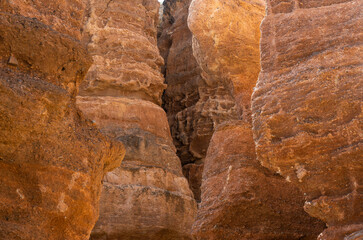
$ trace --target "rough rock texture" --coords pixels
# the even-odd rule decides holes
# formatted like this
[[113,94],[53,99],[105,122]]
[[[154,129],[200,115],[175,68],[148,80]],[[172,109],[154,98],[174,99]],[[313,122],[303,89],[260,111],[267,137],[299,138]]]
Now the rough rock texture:
[[324,227],[324,223],[312,219],[303,209],[304,198],[299,190],[291,184],[287,184],[284,178],[271,172],[260,165],[256,159],[255,148],[251,126],[242,121],[236,121],[219,125],[212,138],[205,162],[202,186],[202,201],[194,228],[194,236],[198,239],[212,240],[223,239],[258,239],[262,240],[273,239],[285,240],[300,239],[315,239]]
[[319,232],[323,230],[324,225],[321,221],[315,220],[303,212],[303,204],[304,200],[302,192],[283,178],[262,167],[256,159],[251,120],[251,95],[258,76],[260,67],[259,56],[260,23],[264,15],[264,6],[263,1],[244,1],[240,0],[228,1],[214,0],[210,1],[202,0],[194,0],[190,7],[189,26],[193,34],[193,48],[194,54],[203,71],[203,76],[211,83],[220,82],[233,94],[241,121],[230,121],[219,126],[214,134],[210,143],[204,166],[202,185],[202,200],[196,222],[193,228],[193,235],[198,239],[316,239]]
[[318,239],[339,239],[363,228],[363,182],[362,111],[362,99],[363,83],[361,79],[362,73],[362,1],[306,1],[298,0],[296,1],[268,1],[268,15],[263,22],[261,47],[262,69],[257,86],[253,96],[253,123],[258,159],[265,166],[280,174],[300,187],[307,197],[305,209],[309,214],[326,222],[329,227]]
[[215,128],[219,124],[229,119],[237,119],[236,109],[233,97],[231,95],[219,81],[209,85],[203,78],[201,70],[193,55],[192,42],[192,35],[187,25],[188,10],[191,0],[167,0],[163,3],[164,7],[163,18],[161,23],[158,41],[158,46],[165,61],[165,65],[163,71],[168,86],[163,97],[163,108],[166,110],[174,143],[177,149],[177,153],[182,162],[184,175],[188,178],[192,190],[197,201],[200,201],[200,188],[203,163],[209,143]]
[[250,107],[251,100],[250,99],[260,71],[259,46],[260,33],[259,28],[265,9],[263,0],[254,0],[250,1],[238,0],[229,1],[213,0],[209,1],[201,0],[193,0],[191,4],[188,22],[193,35],[193,52],[202,70],[205,81],[209,84],[218,84],[223,83],[233,95],[236,104],[238,108],[238,116],[248,122],[251,112]]
[[86,83],[81,86],[80,95],[77,99],[77,103],[84,113],[98,125],[103,133],[124,143],[126,147],[126,155],[122,166],[106,176],[101,199],[100,216],[99,220],[91,235],[91,239],[190,239],[190,233],[196,212],[196,204],[187,182],[182,173],[180,161],[175,152],[165,111],[155,103],[161,103],[161,95],[165,87],[160,69],[163,62],[156,45],[156,34],[159,4],[156,0],[137,1],[133,0],[119,0],[117,1],[91,1],[90,8],[90,15],[85,30],[89,37],[89,42],[88,46],[95,62],[86,78]]
[[133,98],[138,98],[153,102],[157,104],[161,104],[161,95],[166,86],[160,70],[163,60],[156,46],[156,25],[158,21],[158,14],[159,4],[157,1],[149,0],[126,1],[116,0],[109,1],[105,0],[100,1],[90,0],[90,5],[89,16],[85,26],[85,35],[89,35],[88,48],[93,56],[94,63],[90,69],[87,78],[80,90],[80,95],[105,96],[123,96]]
[[[1,1],[0,10],[0,185],[0,239],[52,239],[83,240],[88,238],[98,216],[101,181],[105,172],[119,166],[125,151],[121,144],[107,140],[95,127],[91,122],[85,120],[75,106],[74,96],[91,63],[91,59],[84,47],[74,37],[80,37],[79,27],[84,9],[83,4],[76,1],[67,1],[67,5],[45,1],[33,1],[29,4],[22,1]],[[68,21],[71,15],[72,21]]]

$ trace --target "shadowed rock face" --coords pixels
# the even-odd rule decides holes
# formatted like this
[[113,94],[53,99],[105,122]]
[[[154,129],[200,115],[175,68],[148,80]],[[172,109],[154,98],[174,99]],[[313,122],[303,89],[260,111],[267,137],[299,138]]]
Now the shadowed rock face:
[[[125,152],[122,144],[110,141],[101,135],[92,123],[86,121],[75,106],[74,96],[80,83],[91,64],[91,59],[84,47],[76,40],[80,35],[79,29],[84,9],[83,3],[75,1],[68,1],[67,5],[45,1],[34,1],[26,4],[22,1],[2,1],[0,7],[0,179],[0,239],[56,239],[83,240],[88,238],[98,216],[101,181],[105,172],[119,166]],[[74,19],[69,22],[60,19]]]
[[253,98],[253,123],[258,159],[265,166],[280,174],[301,188],[306,196],[305,211],[327,223],[329,227],[322,235],[318,239],[342,239],[347,235],[362,228],[362,208],[363,204],[362,185],[363,180],[362,149],[362,93],[363,87],[361,79],[362,71],[361,63],[362,49],[361,43],[358,39],[362,31],[361,1],[267,1],[268,15],[263,22],[261,46],[262,70]]
[[195,0],[191,3],[188,22],[193,35],[193,52],[207,79],[211,83],[220,82],[229,89],[235,100],[241,121],[230,121],[220,125],[215,132],[210,143],[205,161],[202,185],[202,199],[198,213],[197,220],[193,227],[193,235],[198,239],[316,239],[318,233],[324,229],[324,225],[321,221],[315,220],[303,211],[304,196],[297,187],[289,183],[285,179],[262,167],[256,159],[251,120],[251,95],[257,80],[260,69],[259,55],[260,25],[265,9],[263,1],[243,1]]
[[212,84],[208,84],[203,77],[201,69],[198,64],[193,55],[192,42],[192,35],[187,25],[188,10],[191,0],[166,0],[164,3],[164,10],[158,40],[158,46],[165,61],[164,71],[167,87],[163,99],[163,107],[167,113],[173,139],[183,166],[183,171],[188,180],[191,188],[197,201],[200,201],[200,191],[201,177],[203,169],[203,163],[210,140],[216,126],[225,121],[231,119],[237,119],[237,115],[234,100],[228,90],[219,82]]
[[87,76],[85,83],[81,86],[80,95],[77,99],[77,103],[87,117],[93,120],[103,133],[123,143],[126,147],[126,155],[122,166],[105,177],[101,200],[100,217],[91,235],[91,239],[190,239],[190,233],[196,211],[196,204],[187,182],[183,176],[180,161],[175,152],[165,111],[160,106],[162,93],[165,87],[160,69],[163,62],[156,45],[156,33],[158,18],[159,3],[155,0],[90,1],[90,15],[87,21],[85,32],[88,37],[88,48],[95,62]]

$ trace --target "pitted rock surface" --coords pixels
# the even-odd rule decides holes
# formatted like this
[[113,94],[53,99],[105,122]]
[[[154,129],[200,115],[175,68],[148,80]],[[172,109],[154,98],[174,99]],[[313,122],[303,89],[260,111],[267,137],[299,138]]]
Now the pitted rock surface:
[[121,167],[106,175],[104,182],[100,210],[100,217],[91,235],[91,239],[191,239],[191,229],[196,213],[196,204],[187,181],[182,173],[182,168],[173,143],[165,111],[160,106],[162,92],[166,86],[161,73],[163,62],[156,45],[159,4],[157,0],[120,1],[90,1],[90,13],[85,30],[88,35],[88,48],[95,62],[81,87],[80,94],[77,98],[77,104],[87,117],[91,119],[107,136],[111,137],[124,144],[126,148],[125,159]]
[[[49,3],[37,8],[32,8],[43,1],[35,1],[31,4],[15,1],[2,1],[0,7],[0,179],[0,239],[52,239],[83,240],[89,238],[92,229],[98,217],[101,181],[105,173],[119,166],[126,151],[121,143],[107,139],[102,135],[90,121],[86,120],[76,107],[74,98],[79,84],[84,77],[91,63],[91,59],[86,50],[74,37],[81,34],[72,28],[73,23],[61,22],[59,13],[55,8],[52,16],[46,15],[56,7]],[[66,17],[72,10],[67,6],[57,5]],[[81,22],[80,16],[84,10],[81,4],[74,21]],[[78,1],[67,1],[71,5],[78,5]],[[70,26],[66,30],[61,26]]]
[[318,239],[341,239],[362,227],[363,200],[362,185],[363,180],[362,147],[362,95],[363,85],[361,80],[362,70],[361,64],[362,43],[359,39],[362,31],[361,1],[299,1],[267,1],[268,13],[261,27],[262,33],[261,47],[262,69],[256,89],[253,96],[253,123],[258,159],[266,167],[280,174],[301,188],[307,198],[305,209],[309,214],[322,220],[330,226]]

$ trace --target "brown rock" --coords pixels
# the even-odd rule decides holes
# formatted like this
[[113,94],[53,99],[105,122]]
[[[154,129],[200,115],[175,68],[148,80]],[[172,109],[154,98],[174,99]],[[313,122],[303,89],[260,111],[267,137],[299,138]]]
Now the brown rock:
[[[232,96],[221,83],[209,84],[204,80],[199,66],[193,55],[192,42],[192,35],[187,25],[188,10],[191,0],[165,0],[164,5],[163,19],[161,24],[158,41],[158,46],[165,61],[165,65],[163,69],[168,86],[163,97],[163,106],[167,113],[173,139],[177,149],[177,153],[181,160],[183,165],[196,166],[202,164],[205,157],[210,140],[216,126],[224,121],[231,119],[237,119],[236,107]],[[200,201],[200,185],[202,172],[189,173],[190,167],[183,167],[197,201]],[[198,167],[196,168],[202,170],[202,168]]]
[[250,99],[252,92],[257,80],[260,69],[259,54],[259,46],[260,34],[259,27],[264,14],[265,8],[263,0],[254,0],[250,1],[236,0],[230,1],[212,0],[207,2],[203,0],[193,0],[189,9],[189,14],[188,23],[193,35],[193,48],[194,54],[203,72],[204,79],[210,84],[222,83],[232,93],[238,108],[238,113],[247,121],[250,117]]
[[166,86],[164,84],[164,79],[160,72],[160,67],[163,63],[156,44],[156,26],[158,19],[158,10],[159,2],[152,0],[142,0],[126,1],[116,0],[112,1],[106,0],[98,1],[92,0],[90,3],[90,16],[87,20],[85,28],[86,35],[89,35],[88,48],[93,57],[94,62],[87,76],[87,79],[81,87],[80,95],[105,96],[123,96],[133,98],[139,98],[161,104],[161,95]]
[[100,209],[100,217],[91,235],[91,239],[190,239],[192,226],[196,212],[196,204],[187,182],[182,173],[180,161],[175,152],[165,111],[156,104],[161,104],[161,95],[165,87],[160,69],[163,62],[156,45],[156,34],[159,4],[156,0],[91,1],[90,9],[91,13],[85,29],[89,36],[88,46],[95,62],[87,76],[86,81],[81,87],[80,96],[77,97],[77,103],[86,116],[93,120],[103,133],[123,143],[126,147],[126,156],[122,166],[105,177]]
[[[88,0],[55,1],[41,0],[23,1],[25,0],[2,0],[0,3],[0,8],[2,12],[7,12],[11,14],[17,15],[21,15],[25,17],[36,19],[58,32],[68,35],[70,37],[80,40],[81,36],[81,29],[83,29],[86,6]],[[35,46],[39,44],[38,42]]]
[[[49,19],[43,11],[51,11],[52,5],[47,10],[38,8],[37,14],[26,11],[41,0],[26,4],[16,1],[1,1],[0,10],[0,179],[0,239],[52,239],[83,240],[88,238],[98,216],[101,181],[105,172],[119,166],[125,152],[123,146],[116,142],[111,142],[101,135],[94,125],[84,119],[75,106],[74,96],[77,91],[77,87],[91,64],[91,60],[84,47],[67,35],[69,31],[59,32],[64,29],[50,28]],[[17,60],[18,64],[8,65],[11,56]],[[62,11],[65,15],[70,11],[65,5]],[[67,1],[72,4],[77,2]],[[59,22],[60,26],[65,26]]]
[[362,91],[363,87],[361,79],[362,71],[362,49],[359,38],[362,31],[361,1],[299,1],[268,1],[268,15],[263,22],[261,46],[262,70],[253,98],[254,130],[258,159],[265,166],[280,174],[300,187],[307,197],[305,209],[309,214],[326,222],[329,227],[318,239],[342,239],[342,237],[362,228],[351,227],[362,223],[363,201],[362,184],[363,180],[362,147]]
[[202,200],[196,222],[193,228],[193,234],[198,239],[315,239],[324,226],[322,222],[315,220],[303,212],[303,196],[299,189],[290,184],[278,175],[273,174],[259,164],[255,156],[255,147],[252,135],[250,101],[253,88],[257,80],[260,67],[259,58],[259,41],[260,33],[259,26],[264,14],[264,8],[263,1],[222,1],[216,0],[210,1],[196,0],[190,5],[189,26],[193,34],[193,48],[194,54],[209,82],[222,82],[233,94],[242,121],[231,121],[219,126],[213,136],[210,144],[204,166],[202,186]]
[[202,186],[202,200],[193,232],[196,239],[214,240],[221,239],[259,239],[263,240],[270,239],[315,239],[324,227],[323,223],[310,217],[303,209],[304,198],[297,188],[291,184],[287,184],[284,178],[267,170],[260,165],[256,159],[251,127],[240,120],[219,125],[212,138],[205,162]]
[[187,164],[183,166],[183,173],[187,180],[188,180],[189,186],[193,193],[195,199],[199,202],[201,201],[201,189],[200,189],[202,182],[202,176],[204,165],[203,163],[198,163],[200,164],[191,163],[193,164]]

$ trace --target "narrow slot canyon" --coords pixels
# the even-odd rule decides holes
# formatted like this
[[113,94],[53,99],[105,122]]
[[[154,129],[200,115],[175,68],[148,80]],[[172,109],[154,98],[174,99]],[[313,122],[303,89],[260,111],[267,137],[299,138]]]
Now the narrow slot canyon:
[[363,240],[363,147],[362,14],[363,2],[358,0],[58,0],[2,0],[0,7],[0,240],[266,240]]

